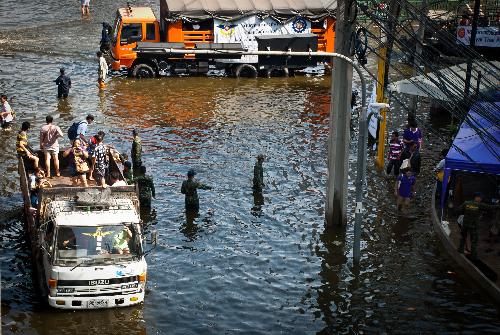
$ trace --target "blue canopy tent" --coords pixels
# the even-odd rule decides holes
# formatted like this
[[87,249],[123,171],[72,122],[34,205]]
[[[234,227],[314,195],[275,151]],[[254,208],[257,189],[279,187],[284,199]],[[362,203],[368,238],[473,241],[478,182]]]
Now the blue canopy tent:
[[[444,209],[445,195],[449,177],[453,170],[465,171],[475,173],[485,173],[489,174],[500,175],[500,121],[500,102],[479,102],[473,105],[466,118],[462,124],[445,159],[444,175],[441,196],[441,209]],[[490,114],[488,118],[483,117],[486,113]]]

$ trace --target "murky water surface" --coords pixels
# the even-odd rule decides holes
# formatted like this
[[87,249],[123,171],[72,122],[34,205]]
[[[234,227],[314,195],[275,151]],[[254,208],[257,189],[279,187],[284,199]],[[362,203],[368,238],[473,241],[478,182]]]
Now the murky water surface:
[[[141,81],[124,78],[113,78],[104,92],[99,93],[96,84],[97,65],[94,56],[100,36],[100,21],[112,21],[116,1],[93,1],[91,19],[81,19],[77,2],[1,0],[0,5],[0,91],[15,97],[13,104],[18,116],[16,129],[23,119],[35,125],[30,137],[36,144],[37,132],[48,113],[64,128],[92,112],[97,118],[90,132],[105,130],[108,139],[124,152],[130,151],[130,129],[140,128],[144,146],[144,160],[157,185],[157,198],[149,220],[159,229],[159,246],[149,257],[148,292],[143,306],[100,311],[68,312],[53,310],[41,303],[33,287],[31,262],[23,229],[16,163],[14,133],[0,133],[0,205],[2,309],[2,333],[7,334],[205,334],[417,333],[455,332],[474,333],[500,333],[499,315],[491,300],[458,273],[442,250],[432,230],[428,206],[432,183],[432,169],[443,142],[430,131],[446,133],[447,129],[432,123],[424,112],[420,115],[426,134],[423,155],[425,171],[418,181],[418,193],[409,219],[396,216],[392,190],[392,181],[376,171],[371,157],[368,166],[367,211],[363,234],[362,259],[359,268],[351,265],[352,222],[346,232],[327,232],[324,228],[324,212],[330,78],[308,77],[281,79],[238,80],[227,78],[169,78]],[[195,219],[185,217],[180,185],[188,168],[197,169],[199,179],[214,187],[213,191],[201,191],[201,215]],[[266,188],[261,198],[251,192],[252,167],[257,153],[266,154],[265,171]],[[74,83],[70,98],[64,102],[57,102],[54,81],[61,66],[66,68]],[[400,129],[404,123],[404,111],[397,109],[390,115],[390,128]],[[156,1],[141,1],[157,8]],[[356,161],[353,150],[349,161]]]

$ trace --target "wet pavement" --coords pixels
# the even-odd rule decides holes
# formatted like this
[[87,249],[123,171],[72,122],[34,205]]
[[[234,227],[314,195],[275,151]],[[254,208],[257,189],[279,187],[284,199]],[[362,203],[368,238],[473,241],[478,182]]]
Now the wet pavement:
[[[49,0],[42,3],[28,1],[20,7],[13,0],[4,0],[0,5],[0,91],[15,97],[12,106],[17,111],[16,129],[24,119],[32,122],[31,143],[36,144],[38,130],[49,113],[63,129],[91,112],[97,116],[89,132],[106,131],[106,141],[124,152],[131,151],[131,129],[139,128],[143,140],[144,160],[157,185],[157,199],[147,220],[159,230],[159,247],[147,257],[149,266],[148,287],[145,303],[138,307],[96,311],[67,312],[50,309],[40,301],[33,287],[31,263],[21,217],[22,200],[19,192],[14,133],[0,132],[0,208],[2,300],[2,334],[17,334],[210,334],[413,333],[500,333],[499,311],[487,297],[465,277],[458,274],[433,233],[429,211],[429,201],[433,184],[431,171],[444,144],[434,132],[446,134],[449,129],[441,122],[434,122],[422,111],[418,117],[424,124],[423,172],[418,181],[417,194],[408,218],[397,216],[392,191],[393,180],[378,172],[371,156],[368,164],[367,211],[363,232],[362,259],[358,268],[351,263],[352,225],[332,232],[324,230],[324,213],[330,77],[302,76],[293,78],[247,79],[185,77],[138,80],[121,77],[112,78],[103,93],[97,89],[97,61],[94,57],[100,36],[100,22],[113,20],[115,1],[102,1],[93,5],[91,19],[81,19],[77,2],[62,7],[59,1]],[[201,209],[199,217],[186,217],[180,186],[189,167],[196,169],[200,180],[214,187],[213,191],[200,191]],[[251,191],[254,157],[260,153],[265,154],[264,173],[266,185],[262,196]],[[65,67],[74,84],[67,101],[57,101],[54,81],[61,66]],[[405,120],[405,112],[396,108],[389,118],[389,129],[401,129]],[[355,163],[355,133],[349,162]],[[351,164],[349,188],[353,191],[354,166]]]

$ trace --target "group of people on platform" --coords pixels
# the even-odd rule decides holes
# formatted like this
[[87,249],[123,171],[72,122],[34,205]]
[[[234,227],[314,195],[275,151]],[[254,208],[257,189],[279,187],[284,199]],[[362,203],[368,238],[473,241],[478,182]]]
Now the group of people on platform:
[[[139,199],[142,207],[151,207],[151,197],[155,198],[155,190],[152,178],[146,174],[146,167],[142,165],[142,147],[140,138],[137,129],[132,131],[133,138],[131,154],[132,162],[126,161],[124,155],[119,155],[113,147],[104,144],[105,132],[99,131],[96,135],[87,137],[88,126],[94,122],[94,116],[90,114],[83,120],[72,124],[67,131],[71,145],[61,155],[68,158],[68,166],[73,186],[88,186],[88,180],[95,181],[97,185],[105,188],[109,186],[124,186],[137,183],[139,191]],[[18,156],[32,162],[33,170],[30,180],[32,205],[36,208],[37,194],[40,188],[53,187],[48,179],[61,176],[59,157],[60,149],[59,140],[64,136],[61,128],[53,123],[53,117],[49,115],[46,118],[46,124],[41,127],[39,135],[39,142],[40,150],[44,156],[44,169],[40,168],[39,156],[29,144],[28,135],[32,125],[26,121],[22,123],[16,142],[16,149]],[[117,170],[109,170],[109,157],[117,155],[116,161],[123,161],[123,179]],[[54,166],[53,175],[51,165],[52,161]]]

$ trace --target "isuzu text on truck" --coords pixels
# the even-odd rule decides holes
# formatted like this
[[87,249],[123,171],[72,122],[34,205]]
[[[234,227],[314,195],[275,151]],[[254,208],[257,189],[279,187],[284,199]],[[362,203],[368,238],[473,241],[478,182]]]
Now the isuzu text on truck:
[[206,74],[211,66],[234,76],[269,76],[317,65],[318,60],[305,57],[266,57],[250,55],[241,56],[214,54],[210,55],[188,54],[182,55],[169,53],[167,49],[239,50],[253,51],[260,50],[283,51],[317,51],[334,52],[335,25],[334,12],[336,8],[336,2],[312,1],[306,6],[307,1],[296,2],[296,8],[284,7],[289,5],[289,1],[259,0],[240,1],[228,0],[219,1],[213,0],[160,0],[160,21],[151,8],[126,6],[117,10],[115,20],[112,26],[109,46],[113,70],[127,70],[129,75],[137,77],[154,77],[161,73],[170,74]]
[[[89,187],[72,187],[68,168],[69,160],[60,155],[61,176],[55,176],[49,181],[53,186],[37,189],[34,184],[33,169],[30,161],[19,158],[19,170],[21,190],[23,195],[27,229],[30,238],[32,254],[41,293],[52,307],[67,309],[83,309],[106,308],[139,304],[144,300],[147,269],[143,248],[143,229],[139,215],[138,197],[134,186],[124,186],[103,188],[94,186],[95,182],[89,181]],[[116,161],[109,155],[109,171],[120,171]],[[38,203],[35,209],[33,200]]]

